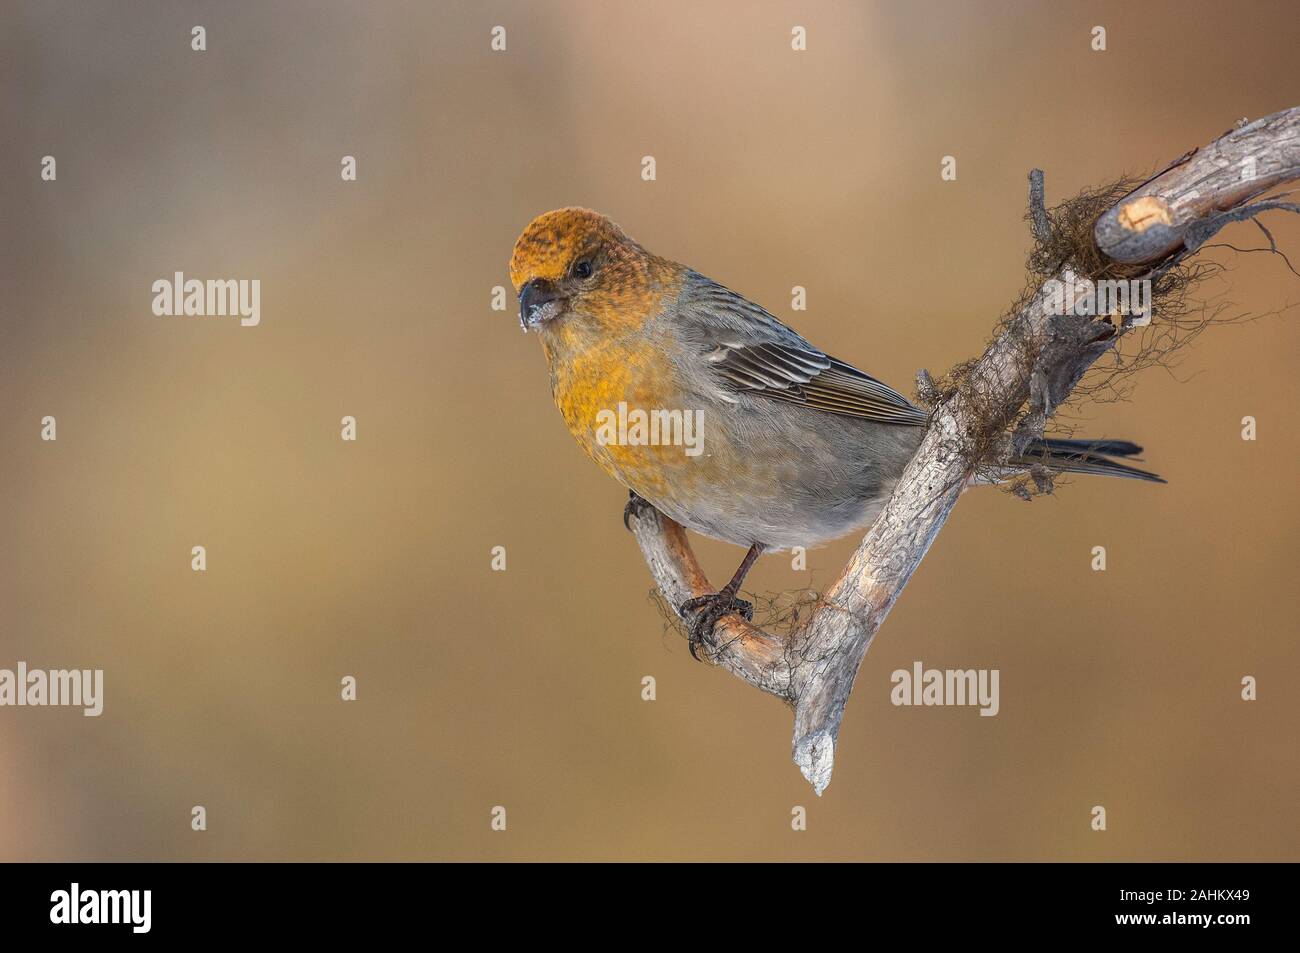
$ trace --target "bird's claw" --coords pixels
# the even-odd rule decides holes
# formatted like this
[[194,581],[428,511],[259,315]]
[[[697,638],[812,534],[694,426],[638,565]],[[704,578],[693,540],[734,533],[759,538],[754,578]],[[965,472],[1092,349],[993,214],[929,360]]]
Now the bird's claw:
[[705,645],[711,651],[715,648],[713,641],[714,629],[720,619],[730,614],[739,614],[747,621],[753,621],[753,604],[724,591],[693,598],[683,603],[679,608],[679,614],[688,624],[688,647],[693,658],[700,662],[699,645]]
[[631,530],[630,523],[631,517],[635,516],[639,518],[654,510],[654,506],[640,496],[634,491],[629,490],[629,499],[623,511],[623,521],[626,529]]

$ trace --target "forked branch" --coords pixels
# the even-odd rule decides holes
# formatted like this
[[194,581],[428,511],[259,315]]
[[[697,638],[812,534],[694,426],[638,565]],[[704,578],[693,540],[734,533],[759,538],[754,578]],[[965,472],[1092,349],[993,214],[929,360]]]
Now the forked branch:
[[[790,634],[777,636],[732,614],[717,623],[710,660],[758,688],[781,698],[794,709],[794,760],[819,795],[829,783],[842,715],[859,668],[870,643],[945,522],[963,489],[979,474],[1012,472],[1010,459],[1070,395],[1085,372],[1131,329],[1126,320],[1060,313],[1058,289],[1071,285],[1083,299],[1097,276],[1097,260],[1122,267],[1131,279],[1159,277],[1194,253],[1220,228],[1269,210],[1300,211],[1300,205],[1259,196],[1300,176],[1300,111],[1297,107],[1231,130],[1207,146],[1188,154],[1119,200],[1096,219],[1088,252],[1057,264],[1052,275],[1018,306],[977,361],[963,369],[960,384],[938,398],[920,445],[885,506],[840,575],[811,612]],[[629,523],[661,595],[672,607],[712,591],[681,526],[650,507],[632,512]],[[1041,174],[1031,177],[1031,224],[1041,246],[1051,225],[1042,207]]]

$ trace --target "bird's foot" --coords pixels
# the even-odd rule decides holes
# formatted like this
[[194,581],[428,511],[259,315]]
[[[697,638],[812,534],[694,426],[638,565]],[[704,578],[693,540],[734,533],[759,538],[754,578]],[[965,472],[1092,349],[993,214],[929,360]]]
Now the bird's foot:
[[688,647],[693,658],[699,661],[698,646],[704,645],[712,652],[715,648],[713,637],[715,626],[723,616],[739,613],[746,621],[753,621],[753,604],[725,591],[688,599],[679,608],[679,615],[686,621],[688,628]]
[[623,511],[623,521],[626,529],[631,530],[630,520],[634,515],[638,518],[644,516],[649,512],[654,512],[654,506],[640,496],[634,491],[629,490],[629,499]]

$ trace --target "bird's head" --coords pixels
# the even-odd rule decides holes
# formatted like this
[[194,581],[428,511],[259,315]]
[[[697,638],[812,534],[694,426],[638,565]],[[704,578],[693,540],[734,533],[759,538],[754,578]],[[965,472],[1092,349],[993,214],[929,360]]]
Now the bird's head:
[[607,330],[638,325],[653,313],[660,293],[675,279],[679,267],[646,251],[605,216],[587,209],[570,207],[547,212],[534,219],[517,239],[510,261],[510,278],[519,297],[521,327],[528,329],[550,329],[575,316],[592,330]]

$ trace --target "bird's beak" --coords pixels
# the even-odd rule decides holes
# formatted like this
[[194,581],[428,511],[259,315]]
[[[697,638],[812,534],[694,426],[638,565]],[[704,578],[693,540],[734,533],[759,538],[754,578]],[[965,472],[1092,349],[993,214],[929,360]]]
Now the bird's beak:
[[551,282],[544,279],[536,278],[527,282],[521,289],[519,293],[521,328],[526,332],[530,327],[534,328],[558,316],[562,308],[564,300]]

